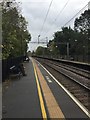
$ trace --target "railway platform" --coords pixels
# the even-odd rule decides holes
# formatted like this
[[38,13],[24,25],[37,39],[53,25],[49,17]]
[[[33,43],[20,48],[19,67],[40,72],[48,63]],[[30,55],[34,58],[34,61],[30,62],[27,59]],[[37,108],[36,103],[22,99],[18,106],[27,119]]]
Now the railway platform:
[[88,112],[75,97],[70,94],[62,85],[61,83],[57,81],[53,75],[48,71],[37,61],[32,58],[29,59],[31,60],[27,63],[24,63],[25,69],[27,76],[22,77],[19,79],[11,80],[8,86],[3,93],[2,98],[2,118],[42,118],[64,118],[62,119],[71,118],[80,118],[89,119],[90,116]]

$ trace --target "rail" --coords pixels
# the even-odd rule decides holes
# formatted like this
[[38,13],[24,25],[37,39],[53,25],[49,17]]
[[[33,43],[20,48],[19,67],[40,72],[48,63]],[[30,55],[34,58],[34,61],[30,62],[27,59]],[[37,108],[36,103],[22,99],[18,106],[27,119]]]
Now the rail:
[[59,82],[72,94],[75,98],[79,100],[79,101],[85,108],[88,112],[90,115],[90,104],[89,102],[90,98],[89,93],[90,95],[90,81],[87,77],[89,76],[85,75],[84,76],[84,71],[83,73],[83,77],[82,74],[79,73],[78,75],[78,73],[80,69],[78,67],[78,70],[76,70],[72,67],[68,68],[67,66],[59,65],[59,63],[55,62],[57,60],[50,61],[53,59],[42,58],[44,59],[38,58],[34,58],[37,60],[48,70],[49,70],[50,73],[53,74],[58,81]]
[[90,64],[88,63],[79,62],[75,61],[65,60],[52,58],[43,57],[33,56],[36,58],[45,59],[58,62],[61,63],[75,67],[88,71],[90,71]]

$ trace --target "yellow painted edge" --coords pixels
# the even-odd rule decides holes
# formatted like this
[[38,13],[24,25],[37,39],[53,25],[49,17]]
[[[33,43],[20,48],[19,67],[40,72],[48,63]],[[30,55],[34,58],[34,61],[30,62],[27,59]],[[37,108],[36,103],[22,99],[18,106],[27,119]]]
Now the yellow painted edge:
[[38,78],[35,66],[33,61],[32,61],[35,75],[37,86],[38,92],[40,103],[41,110],[43,119],[45,118],[45,120],[47,119],[47,116],[45,108],[43,99],[41,91],[40,86],[38,79]]

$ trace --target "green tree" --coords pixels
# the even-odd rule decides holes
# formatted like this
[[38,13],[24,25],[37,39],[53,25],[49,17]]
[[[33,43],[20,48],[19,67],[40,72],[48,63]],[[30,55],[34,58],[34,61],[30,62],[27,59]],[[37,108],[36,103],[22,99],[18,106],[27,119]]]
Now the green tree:
[[69,48],[70,46],[69,50],[71,56],[73,53],[73,46],[75,46],[76,34],[76,33],[73,29],[72,30],[70,26],[69,28],[67,27],[63,27],[61,31],[57,31],[54,35],[54,41],[56,45],[59,50],[60,55],[67,55],[67,43],[69,43]]
[[50,54],[50,53],[49,49],[45,47],[40,46],[36,49],[35,54],[35,55],[40,56],[48,57]]
[[28,45],[27,45],[30,40],[31,40],[31,36],[27,29],[27,23],[24,17],[21,15],[18,4],[16,4],[18,3],[14,1],[16,0],[10,0],[9,2],[3,1],[2,4],[2,32],[3,40],[2,38],[3,49],[2,54],[3,52],[3,58],[6,58],[10,56],[14,56],[13,57],[22,55],[26,54],[27,49]]
[[42,56],[43,54],[43,50],[44,48],[40,46],[36,49],[36,50],[35,54],[39,56]]
[[77,17],[74,23],[74,27],[75,31],[76,31],[80,34],[79,37],[80,35],[79,39],[79,43],[77,47],[79,48],[77,49],[81,49],[82,53],[81,52],[82,56],[84,53],[85,57],[86,55],[90,55],[90,10],[85,10],[83,14],[81,14],[81,15],[78,19]]
[[83,59],[83,61],[85,61],[89,62],[89,58],[88,58],[90,55],[90,10],[85,10],[84,13],[82,13],[78,19],[77,17],[74,23],[74,27],[75,31],[79,34],[78,41],[77,49],[78,55],[82,55]]

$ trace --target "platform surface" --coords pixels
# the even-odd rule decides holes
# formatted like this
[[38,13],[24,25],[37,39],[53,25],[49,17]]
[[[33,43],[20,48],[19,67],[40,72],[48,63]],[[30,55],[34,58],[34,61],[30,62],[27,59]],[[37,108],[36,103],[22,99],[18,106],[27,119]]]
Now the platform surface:
[[[68,95],[55,81],[48,73],[38,62],[33,59],[30,59],[30,61],[26,63],[24,63],[25,69],[27,76],[24,76],[19,79],[16,79],[12,80],[7,88],[4,92],[2,98],[3,102],[2,103],[3,112],[2,117],[5,118],[43,118],[46,113],[46,118],[51,118],[59,114],[59,117],[68,118],[88,118],[88,117],[77,105]],[[41,90],[41,94],[40,96],[40,92]],[[51,104],[51,101],[52,102],[54,103]],[[43,103],[40,102],[44,101],[43,102]],[[39,83],[39,88],[38,86]],[[51,105],[54,104],[53,106]],[[36,74],[35,72],[36,70]],[[49,103],[50,102],[50,105]]]

